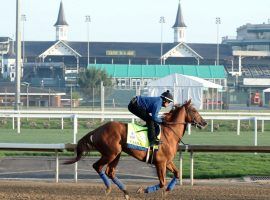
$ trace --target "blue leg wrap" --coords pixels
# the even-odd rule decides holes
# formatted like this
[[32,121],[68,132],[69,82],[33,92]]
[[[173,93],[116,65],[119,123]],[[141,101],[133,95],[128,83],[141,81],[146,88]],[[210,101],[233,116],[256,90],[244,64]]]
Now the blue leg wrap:
[[104,172],[100,172],[99,175],[103,181],[106,186],[106,187],[110,187],[111,183],[109,179],[105,173]]
[[126,188],[124,184],[116,177],[111,180],[117,185],[120,190],[126,190]]
[[169,191],[173,190],[178,180],[175,176],[170,182],[167,187],[167,191]]
[[146,188],[146,193],[151,193],[156,191],[160,189],[159,183],[158,185],[150,186]]

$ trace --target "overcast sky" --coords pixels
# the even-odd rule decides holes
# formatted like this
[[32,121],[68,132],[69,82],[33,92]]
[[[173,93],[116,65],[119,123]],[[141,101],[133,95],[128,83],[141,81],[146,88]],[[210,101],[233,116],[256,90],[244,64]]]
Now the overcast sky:
[[[85,20],[85,15],[90,15],[92,21],[90,25],[90,41],[133,42],[161,42],[161,26],[159,22],[160,15],[165,17],[165,23],[163,27],[163,42],[173,42],[173,32],[172,27],[175,21],[179,0],[63,0],[66,19],[69,25],[68,41],[87,41],[87,30]],[[270,18],[270,0],[181,0],[182,9],[184,20],[187,26],[187,43],[216,43],[217,39],[217,26],[215,23],[216,16],[221,18],[220,32],[220,38],[223,36],[236,36],[236,29],[240,26],[249,23],[256,24],[267,23]],[[55,41],[55,27],[52,27],[56,21],[61,0],[21,0],[21,12],[26,15],[27,20],[25,24],[25,40],[38,41],[42,40],[51,41]],[[15,32],[16,0],[0,0],[1,9],[0,14],[0,36],[6,36],[14,38]]]

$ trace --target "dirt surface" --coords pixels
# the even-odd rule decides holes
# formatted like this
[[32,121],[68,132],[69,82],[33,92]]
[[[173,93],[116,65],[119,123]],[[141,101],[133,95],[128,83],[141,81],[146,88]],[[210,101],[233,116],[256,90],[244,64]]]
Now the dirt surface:
[[[100,183],[87,182],[77,183],[68,182],[70,183],[59,183],[31,181],[6,181],[0,180],[0,199],[3,200],[79,200],[96,199],[100,200],[105,199],[124,199],[123,193],[114,186],[110,196],[105,197],[104,186]],[[270,200],[270,184],[260,183],[235,183],[227,184],[199,183],[193,186],[186,185],[182,186],[177,185],[174,191],[167,193],[165,199],[192,200],[226,200],[230,199],[237,200]],[[162,190],[155,193],[147,194],[136,194],[136,191],[140,185],[146,186],[146,183],[127,183],[127,187],[131,199],[162,199]],[[148,185],[152,183],[147,183]]]

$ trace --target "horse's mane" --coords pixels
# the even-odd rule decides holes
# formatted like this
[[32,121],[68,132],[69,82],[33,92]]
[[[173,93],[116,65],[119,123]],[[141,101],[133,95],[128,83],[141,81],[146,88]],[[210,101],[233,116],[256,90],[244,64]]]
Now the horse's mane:
[[175,104],[172,108],[168,113],[164,113],[163,115],[163,119],[164,118],[166,122],[170,122],[174,121],[177,116],[179,112],[187,103],[185,103],[181,105],[179,104]]

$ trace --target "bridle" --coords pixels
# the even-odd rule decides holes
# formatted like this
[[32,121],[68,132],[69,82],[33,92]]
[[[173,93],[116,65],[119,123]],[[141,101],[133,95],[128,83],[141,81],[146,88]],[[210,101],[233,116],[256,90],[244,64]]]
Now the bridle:
[[[182,141],[181,136],[178,136],[178,135],[174,129],[171,127],[167,125],[173,125],[180,124],[184,125],[184,131],[185,133],[186,125],[188,124],[187,122],[177,121],[175,122],[167,122],[163,123],[163,127],[164,126],[171,129],[174,134],[178,139],[178,144],[179,142],[179,141],[185,145],[187,145]],[[189,115],[191,118],[192,119],[190,124],[193,126],[198,127],[203,127],[196,121],[196,117],[194,113],[191,108],[191,106],[185,107],[184,105],[187,115]]]
[[191,123],[190,124],[195,127],[198,128],[202,128],[202,125],[196,121],[196,116],[191,108],[191,106],[187,106],[189,107],[187,108],[186,109],[187,114],[191,117]]
[[[191,106],[188,106],[187,108],[184,106],[185,109],[187,114],[192,118],[190,119],[192,119],[190,123],[191,125],[197,127],[195,128],[199,127],[203,127],[196,121],[196,117],[194,113],[191,108]],[[188,124],[188,123],[184,121],[185,122],[177,121],[175,122],[165,122],[165,124],[170,125],[182,124],[184,125]]]

